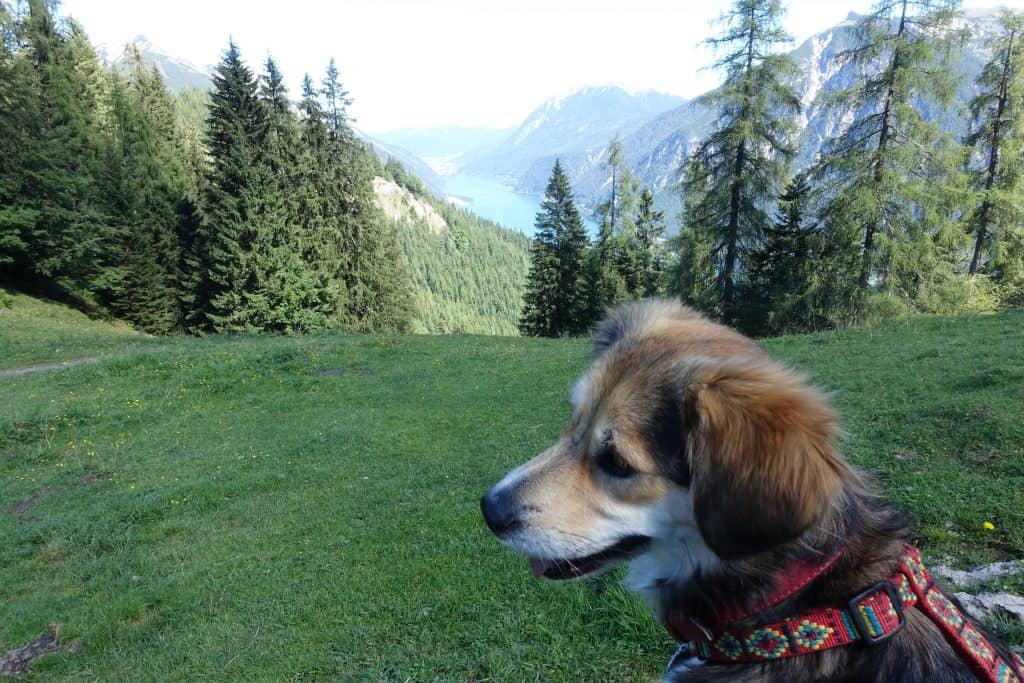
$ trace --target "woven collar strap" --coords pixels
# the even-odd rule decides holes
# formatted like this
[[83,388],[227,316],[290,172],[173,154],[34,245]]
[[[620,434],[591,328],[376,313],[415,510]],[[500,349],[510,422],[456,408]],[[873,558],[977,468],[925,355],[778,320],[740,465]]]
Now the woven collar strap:
[[1014,654],[1015,661],[1008,661],[999,655],[989,641],[961,611],[934,583],[922,563],[919,550],[907,545],[897,573],[855,596],[846,605],[816,608],[794,617],[752,628],[735,627],[711,632],[701,627],[703,637],[693,638],[688,644],[690,654],[705,660],[735,663],[764,662],[809,654],[858,642],[873,645],[889,638],[905,626],[905,610],[916,607],[939,626],[947,640],[981,680],[997,683],[1024,683],[1024,662]]

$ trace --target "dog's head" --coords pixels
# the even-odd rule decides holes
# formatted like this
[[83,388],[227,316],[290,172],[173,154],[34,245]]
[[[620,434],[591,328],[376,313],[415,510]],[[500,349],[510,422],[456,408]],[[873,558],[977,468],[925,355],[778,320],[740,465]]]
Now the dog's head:
[[699,570],[712,571],[723,562],[750,557],[800,537],[838,499],[846,466],[833,450],[832,442],[838,431],[836,417],[825,397],[771,358],[754,342],[669,301],[647,301],[616,308],[595,332],[595,360],[571,391],[572,420],[559,440],[543,453],[508,474],[480,501],[487,524],[504,544],[528,556],[536,576],[565,580],[589,574],[622,560],[632,560],[631,582],[640,589],[684,581]]

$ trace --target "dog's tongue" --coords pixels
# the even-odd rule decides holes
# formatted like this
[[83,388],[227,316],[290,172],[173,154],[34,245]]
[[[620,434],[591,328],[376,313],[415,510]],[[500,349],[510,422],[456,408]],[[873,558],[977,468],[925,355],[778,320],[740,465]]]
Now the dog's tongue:
[[554,564],[553,560],[542,559],[538,558],[530,557],[529,562],[534,578],[541,578],[547,570]]

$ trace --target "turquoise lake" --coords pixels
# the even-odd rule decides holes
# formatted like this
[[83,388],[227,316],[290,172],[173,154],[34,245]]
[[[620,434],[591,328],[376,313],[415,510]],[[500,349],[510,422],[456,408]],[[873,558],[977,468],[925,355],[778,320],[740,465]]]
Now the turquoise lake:
[[[445,178],[445,193],[451,197],[470,202],[463,207],[480,216],[532,236],[534,232],[534,223],[540,207],[541,197],[537,195],[522,194],[514,191],[506,179],[498,176],[467,174],[460,173]],[[590,221],[584,220],[590,234],[596,233],[596,226]]]

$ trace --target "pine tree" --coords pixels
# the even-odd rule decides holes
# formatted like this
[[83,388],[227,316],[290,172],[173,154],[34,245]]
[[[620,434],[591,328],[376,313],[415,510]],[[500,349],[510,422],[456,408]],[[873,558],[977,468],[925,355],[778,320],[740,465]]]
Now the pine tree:
[[332,188],[336,201],[333,207],[336,228],[348,254],[343,263],[339,261],[338,273],[346,288],[346,315],[348,327],[362,331],[402,331],[408,329],[414,313],[411,306],[411,282],[401,259],[396,235],[376,206],[373,187],[374,164],[371,153],[356,137],[350,126],[347,108],[352,102],[339,80],[338,70],[333,59],[329,63],[320,93],[327,134],[327,149],[329,153]]
[[670,268],[668,252],[663,245],[663,238],[667,228],[664,212],[654,209],[654,196],[649,187],[644,187],[639,200],[635,222],[635,249],[637,256],[637,288],[634,294],[637,298],[663,295],[666,290],[668,272]]
[[71,21],[62,32],[45,0],[30,0],[21,15],[3,14],[4,29],[0,92],[4,105],[0,111],[0,223],[0,262],[7,261],[6,270],[26,286],[45,286],[58,282],[79,294],[86,293],[88,279],[95,270],[110,232],[109,216],[105,215],[101,178],[106,151],[101,129],[103,88],[105,80],[96,55],[80,26]]
[[331,147],[326,119],[319,98],[319,92],[310,76],[305,74],[302,86],[302,98],[299,105],[301,154],[298,164],[296,186],[298,246],[304,261],[312,265],[316,271],[326,311],[333,326],[355,329],[355,322],[349,318],[345,278],[349,268],[348,242],[337,224],[336,218],[342,209],[333,180]]
[[181,270],[184,261],[181,236],[195,229],[195,177],[181,146],[181,136],[173,103],[158,71],[145,66],[137,49],[131,46],[126,53],[127,83],[119,77],[112,78],[110,99],[111,137],[115,142],[111,150],[106,190],[111,215],[116,216],[114,235],[104,250],[103,261],[94,279],[94,288],[115,315],[150,333],[167,333],[180,329],[183,323],[182,294],[185,278]]
[[214,72],[213,89],[207,123],[207,145],[211,161],[206,178],[201,233],[204,278],[198,295],[199,311],[198,328],[219,331],[244,331],[252,325],[245,294],[252,285],[250,255],[259,230],[260,156],[261,143],[266,137],[266,109],[257,97],[257,79],[243,60],[237,46],[232,40]]
[[848,302],[836,315],[851,320],[859,316],[865,293],[873,287],[920,306],[944,273],[936,246],[948,237],[947,220],[952,214],[957,182],[951,181],[957,150],[944,142],[936,123],[927,122],[918,103],[931,100],[944,107],[954,95],[955,79],[947,60],[951,45],[964,36],[952,29],[959,12],[959,0],[882,0],[856,25],[857,44],[837,57],[840,64],[852,64],[861,71],[854,86],[833,94],[831,104],[854,118],[837,137],[827,143],[817,170],[817,182],[823,189],[821,217],[835,245],[846,244],[849,254],[836,256],[849,263],[852,276],[827,285],[836,291],[836,298]]
[[584,334],[590,325],[584,276],[584,263],[588,240],[582,220],[574,202],[571,188],[560,162],[556,159],[535,224],[536,231],[531,250],[531,263],[519,326],[522,334],[530,336],[557,337]]
[[815,308],[812,296],[815,291],[811,281],[818,266],[817,261],[825,248],[818,224],[809,220],[808,212],[812,189],[806,174],[802,173],[793,178],[779,198],[774,225],[764,233],[750,255],[749,279],[743,284],[743,295],[747,305],[748,330],[756,336],[817,329],[826,325]]
[[636,249],[634,215],[640,185],[624,161],[621,142],[616,135],[608,144],[606,164],[609,188],[609,198],[597,207],[598,221],[598,232],[594,246],[587,255],[586,272],[588,307],[588,318],[592,324],[603,316],[605,309],[631,297],[638,297],[639,278],[638,269],[639,255]]
[[731,323],[742,324],[742,306],[736,294],[747,264],[749,250],[771,223],[769,211],[782,182],[787,164],[795,152],[791,143],[793,119],[800,107],[797,95],[787,81],[796,69],[790,57],[773,50],[792,39],[781,28],[783,9],[779,0],[736,0],[722,19],[725,29],[722,35],[706,42],[725,53],[714,65],[727,73],[723,85],[699,99],[703,105],[718,112],[716,127],[698,146],[688,161],[684,182],[685,207],[684,227],[677,242],[681,257],[676,291],[702,310]]
[[330,289],[314,265],[303,257],[304,236],[300,230],[301,178],[299,123],[291,108],[283,76],[272,57],[268,57],[260,81],[258,98],[264,108],[265,134],[259,149],[255,167],[258,172],[258,194],[256,198],[259,231],[255,238],[250,256],[250,285],[243,294],[249,314],[249,325],[261,330],[294,333],[326,328],[334,323]]
[[968,272],[972,277],[981,271],[992,275],[1002,282],[1011,283],[1024,277],[1024,230],[1020,227],[1024,215],[1024,204],[1021,199],[1024,153],[1024,15],[1003,10],[999,18],[999,31],[990,42],[991,58],[977,78],[978,93],[971,101],[972,128],[965,141],[967,146],[977,154],[972,170],[972,183],[977,195],[976,205],[969,215],[968,226],[975,239]]

